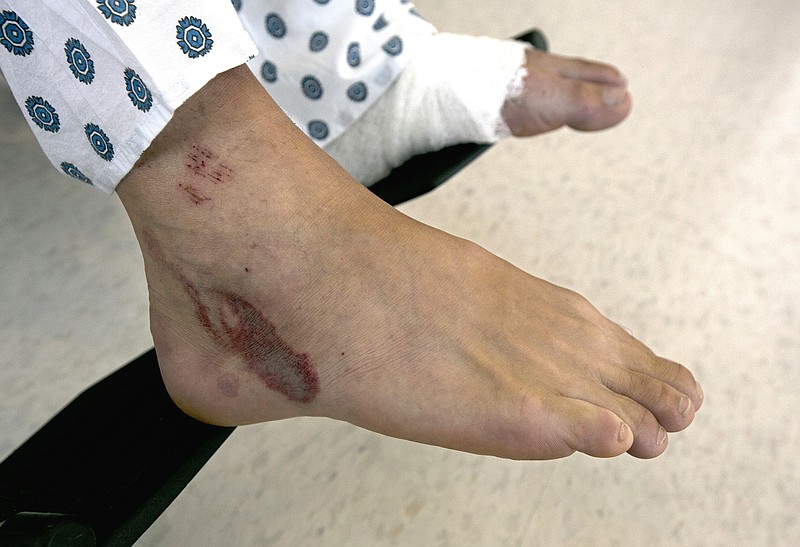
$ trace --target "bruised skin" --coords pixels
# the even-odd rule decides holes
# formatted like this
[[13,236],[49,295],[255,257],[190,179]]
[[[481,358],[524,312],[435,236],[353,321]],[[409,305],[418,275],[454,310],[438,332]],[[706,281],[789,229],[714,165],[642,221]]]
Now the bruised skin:
[[[513,458],[542,459],[566,456],[576,450],[604,458],[626,453],[649,459],[666,450],[669,432],[686,429],[703,402],[700,388],[687,368],[657,356],[578,295],[531,276],[473,244],[421,224],[380,202],[299,132],[270,99],[245,67],[222,74],[184,105],[118,189],[142,247],[151,303],[151,327],[165,384],[179,407],[210,423],[233,425],[306,415],[336,418],[391,436],[473,452]],[[198,166],[187,159],[201,146],[215,160]],[[206,176],[220,165],[228,167],[228,177]]]
[[[235,294],[214,291],[204,297],[191,283],[186,282],[186,290],[194,304],[197,317],[203,328],[220,347],[236,355],[247,365],[248,369],[258,376],[268,388],[283,394],[291,401],[309,403],[315,398],[319,390],[319,380],[307,354],[295,352],[277,334],[275,326],[254,306]],[[223,382],[220,388],[231,397],[230,382]]]
[[[237,357],[246,367],[248,371],[259,377],[266,387],[281,394],[292,402],[309,403],[315,398],[319,390],[319,378],[307,354],[295,351],[277,334],[276,327],[255,306],[236,294],[212,289],[200,290],[185,276],[179,267],[169,262],[156,239],[149,231],[145,229],[144,240],[150,254],[164,270],[170,271],[175,278],[179,279],[191,301],[196,318],[202,328],[218,348]],[[235,375],[221,374],[217,384],[221,392],[230,398],[238,395],[239,380]],[[208,200],[192,201],[197,206]],[[183,184],[179,183],[177,187],[182,188]]]

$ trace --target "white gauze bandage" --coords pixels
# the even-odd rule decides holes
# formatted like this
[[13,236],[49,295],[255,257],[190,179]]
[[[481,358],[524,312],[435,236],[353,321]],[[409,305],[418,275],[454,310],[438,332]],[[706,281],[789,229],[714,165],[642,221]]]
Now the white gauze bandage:
[[526,43],[483,37],[439,33],[432,36],[383,96],[339,137],[325,147],[326,151],[362,183],[368,186],[381,179],[412,156],[464,142],[491,143],[511,134],[500,113],[505,101],[521,95],[525,76]]

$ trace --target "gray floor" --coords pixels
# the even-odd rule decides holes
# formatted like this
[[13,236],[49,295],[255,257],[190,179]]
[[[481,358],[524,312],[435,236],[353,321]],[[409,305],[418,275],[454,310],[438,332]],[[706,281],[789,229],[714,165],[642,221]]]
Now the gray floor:
[[[412,216],[478,242],[534,274],[579,291],[656,350],[690,365],[706,387],[707,403],[688,432],[673,435],[668,453],[652,462],[623,457],[605,462],[580,456],[554,462],[520,463],[467,455],[389,439],[342,424],[319,420],[298,420],[240,429],[139,543],[143,546],[168,545],[456,545],[791,545],[800,533],[800,429],[796,421],[800,398],[800,158],[800,4],[794,0],[547,1],[419,0],[419,8],[442,29],[505,36],[534,24],[546,29],[556,51],[612,60],[630,76],[635,113],[621,128],[591,136],[564,131],[533,140],[503,143],[439,191],[402,208]],[[0,410],[0,458],[12,450],[79,390],[149,347],[145,285],[136,244],[118,201],[61,178],[49,168],[6,90],[0,91]]]

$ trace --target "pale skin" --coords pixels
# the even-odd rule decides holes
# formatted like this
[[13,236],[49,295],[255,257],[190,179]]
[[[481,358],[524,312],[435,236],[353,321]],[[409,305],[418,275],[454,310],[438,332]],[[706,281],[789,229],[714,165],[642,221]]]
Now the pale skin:
[[[151,302],[151,327],[165,384],[176,403],[189,414],[212,424],[239,425],[304,415],[331,417],[395,437],[477,453],[519,459],[551,459],[579,452],[603,458],[624,454],[651,459],[666,450],[669,433],[687,428],[704,401],[700,386],[686,367],[659,357],[575,293],[529,275],[478,246],[415,221],[377,199],[295,128],[244,66],[219,75],[184,105],[117,189],[142,247]],[[613,67],[530,51],[525,95],[502,110],[515,135],[534,135],[566,125],[585,130],[608,128],[622,120],[632,108],[624,79]]]

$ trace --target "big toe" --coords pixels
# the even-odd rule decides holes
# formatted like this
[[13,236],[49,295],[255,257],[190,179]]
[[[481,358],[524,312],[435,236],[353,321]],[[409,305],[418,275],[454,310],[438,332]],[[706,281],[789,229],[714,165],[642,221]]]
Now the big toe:
[[530,73],[526,81],[522,96],[508,101],[504,107],[503,116],[513,135],[520,137],[532,136],[556,129],[565,125],[581,131],[591,131],[609,128],[624,120],[633,106],[627,87],[623,84],[598,83],[559,76],[548,72],[536,74]]
[[565,123],[574,129],[585,131],[592,131],[605,129],[617,125],[626,118],[632,107],[632,100],[626,86],[564,79],[559,83],[558,98],[565,114]]
[[621,122],[630,112],[632,103],[627,87],[627,78],[614,66],[599,62],[550,54],[540,54],[536,52],[529,59],[529,66],[536,65],[554,77],[554,85],[557,91],[557,98],[563,111],[568,118],[564,121],[571,127],[581,130],[595,130],[608,128]]

